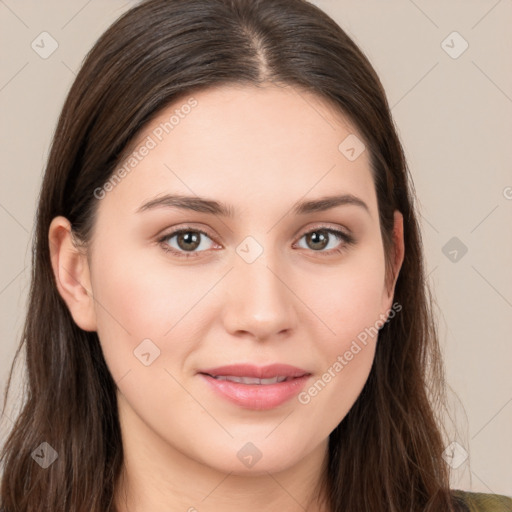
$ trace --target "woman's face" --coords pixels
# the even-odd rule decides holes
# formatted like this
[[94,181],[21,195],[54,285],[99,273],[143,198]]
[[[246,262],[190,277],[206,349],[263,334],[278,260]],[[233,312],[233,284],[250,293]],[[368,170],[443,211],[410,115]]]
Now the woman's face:
[[[139,136],[118,180],[95,192],[100,203],[89,258],[95,324],[109,369],[117,385],[122,428],[145,446],[158,446],[159,454],[174,454],[226,472],[277,471],[326,448],[328,436],[346,415],[363,388],[373,362],[377,328],[381,327],[393,303],[385,284],[385,263],[376,196],[368,155],[351,124],[314,95],[293,88],[270,85],[263,88],[225,86],[191,95],[165,109]],[[291,365],[298,371],[292,375],[289,368],[271,369],[261,377],[288,377],[287,382],[251,384],[205,376],[206,370],[222,375],[255,375],[262,368],[274,364]],[[331,201],[329,197],[352,195],[355,201]],[[249,368],[212,370],[226,365],[253,365]]]

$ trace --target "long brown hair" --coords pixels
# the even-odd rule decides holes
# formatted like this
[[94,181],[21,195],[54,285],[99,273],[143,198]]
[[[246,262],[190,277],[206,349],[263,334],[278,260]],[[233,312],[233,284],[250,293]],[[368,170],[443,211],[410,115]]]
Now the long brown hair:
[[[394,300],[402,306],[401,311],[381,328],[374,361],[367,383],[351,410],[331,434],[324,484],[330,511],[456,511],[459,506],[451,495],[443,450],[442,430],[436,418],[436,407],[443,405],[443,368],[423,260],[423,250],[414,205],[413,185],[381,82],[364,54],[329,16],[305,0],[148,0],[127,11],[101,36],[86,58],[64,104],[51,147],[38,204],[28,311],[20,345],[14,363],[25,346],[27,375],[25,402],[2,451],[1,503],[6,512],[43,510],[103,512],[113,509],[113,500],[123,461],[122,441],[117,410],[116,387],[103,357],[97,333],[81,330],[74,322],[57,289],[51,265],[48,236],[51,220],[60,214],[70,220],[74,236],[85,244],[90,240],[98,202],[94,193],[112,174],[137,133],[168,104],[201,89],[224,84],[258,85],[268,81],[298,87],[320,95],[355,124],[369,150],[379,209],[380,223],[388,270],[393,254],[392,234],[394,209],[404,214],[405,258],[396,284]],[[45,470],[30,455],[45,441],[58,453],[58,459]],[[11,383],[13,365],[5,395],[5,404]]]

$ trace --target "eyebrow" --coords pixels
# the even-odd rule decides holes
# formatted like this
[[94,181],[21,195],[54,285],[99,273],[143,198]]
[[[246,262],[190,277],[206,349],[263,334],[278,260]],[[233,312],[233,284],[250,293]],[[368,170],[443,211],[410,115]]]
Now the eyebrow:
[[[168,194],[163,196],[155,198],[142,204],[136,211],[136,213],[163,207],[172,208],[176,208],[233,218],[236,212],[232,206],[215,200],[194,196],[172,195]],[[369,207],[363,200],[351,194],[341,194],[343,195],[325,196],[315,200],[303,201],[299,201],[294,204],[292,208],[292,213],[298,215],[303,215],[312,213],[325,211],[339,206],[348,205],[352,205],[360,207],[370,213]]]

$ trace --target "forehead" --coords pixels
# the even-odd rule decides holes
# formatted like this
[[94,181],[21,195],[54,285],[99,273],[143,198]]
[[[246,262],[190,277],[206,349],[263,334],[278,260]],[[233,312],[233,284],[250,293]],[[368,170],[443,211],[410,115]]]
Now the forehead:
[[[289,198],[294,202],[302,196],[317,196],[334,193],[350,193],[362,196],[369,206],[375,206],[374,189],[368,154],[361,137],[350,121],[331,104],[315,94],[289,86],[283,87],[271,84],[262,86],[225,85],[200,91],[180,98],[164,109],[136,136],[119,168],[125,166],[129,174],[111,195],[133,202],[131,210],[140,205],[140,201],[158,194],[173,192],[190,195],[210,196],[214,194],[218,200],[234,204],[239,198],[245,204],[252,199],[287,203]],[[354,152],[346,154],[347,144],[355,149],[357,158],[353,158]]]

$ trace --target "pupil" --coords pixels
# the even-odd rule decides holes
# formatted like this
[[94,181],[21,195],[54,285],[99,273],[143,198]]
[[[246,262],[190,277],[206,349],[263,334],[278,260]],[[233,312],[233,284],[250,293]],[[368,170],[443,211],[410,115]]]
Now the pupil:
[[[199,234],[191,232],[186,232],[178,235],[178,242],[179,246],[183,249],[196,249],[199,244],[199,238],[200,238]],[[192,247],[189,247],[191,243]]]
[[315,247],[321,249],[325,247],[326,246],[328,241],[325,230],[319,230],[310,234],[310,239],[313,243],[314,244],[320,244],[320,247]]

